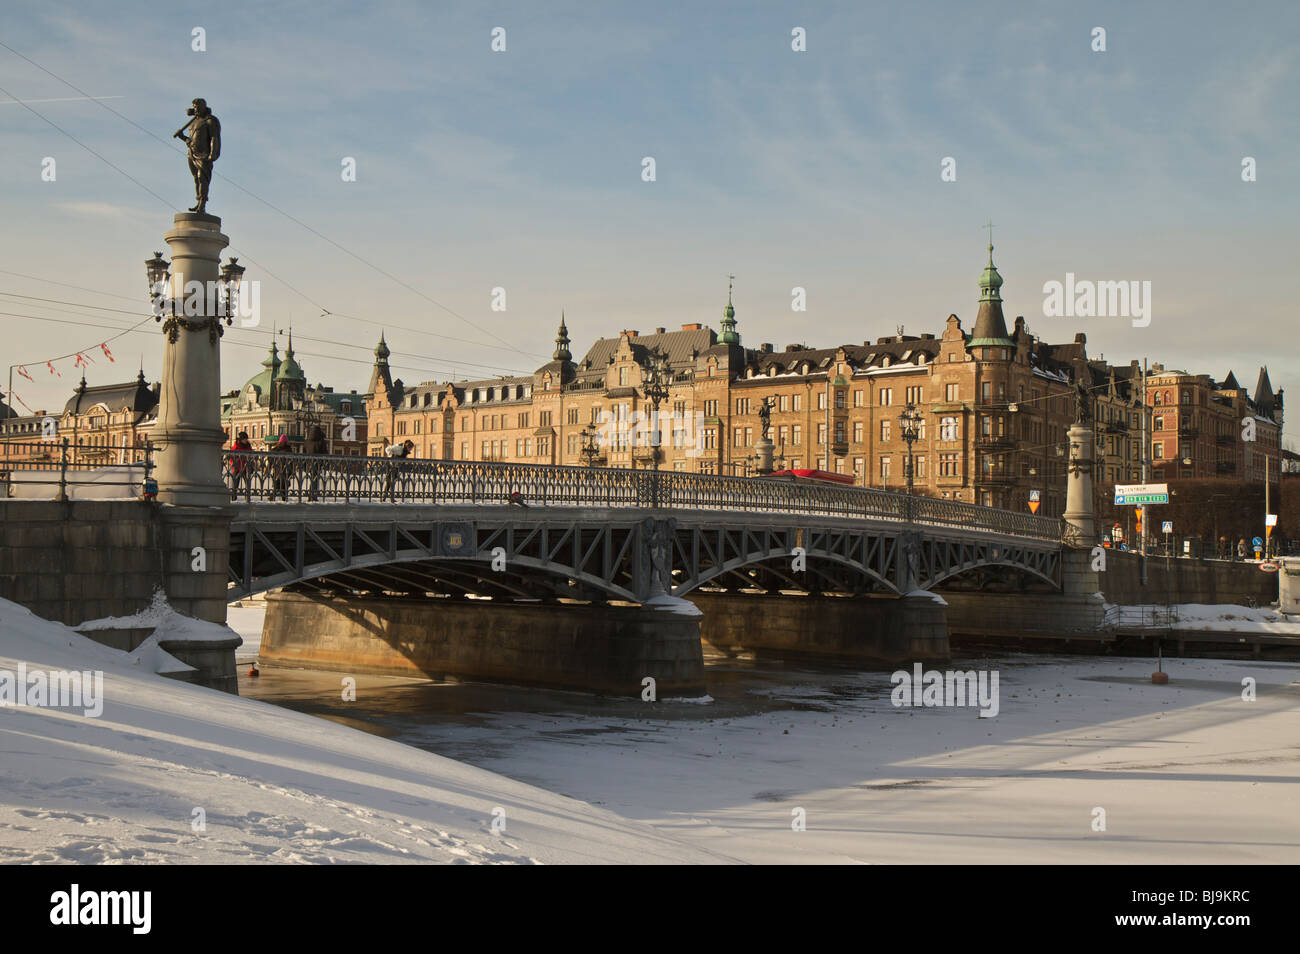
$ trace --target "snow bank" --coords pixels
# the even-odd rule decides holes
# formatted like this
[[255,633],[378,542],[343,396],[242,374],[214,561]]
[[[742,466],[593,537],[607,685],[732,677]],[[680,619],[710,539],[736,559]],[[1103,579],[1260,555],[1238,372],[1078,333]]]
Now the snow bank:
[[[104,647],[62,625],[41,619],[18,605],[0,599],[0,669],[15,673],[21,661],[31,670],[103,670],[103,715],[94,719],[67,710],[27,707],[0,710],[0,747],[5,753],[0,782],[0,862],[336,863],[341,862],[684,863],[728,860],[587,804],[325,720],[159,677],[137,656]],[[169,610],[151,608],[129,620],[170,622]],[[505,831],[492,832],[493,817],[504,818]]]
[[[1277,609],[1266,607],[1256,608],[1233,604],[1184,604],[1173,605],[1173,630],[1220,632],[1263,633],[1300,636],[1300,618],[1282,613]],[[1108,612],[1139,614],[1163,621],[1169,608],[1163,604],[1140,604],[1119,606],[1107,603],[1104,608]]]

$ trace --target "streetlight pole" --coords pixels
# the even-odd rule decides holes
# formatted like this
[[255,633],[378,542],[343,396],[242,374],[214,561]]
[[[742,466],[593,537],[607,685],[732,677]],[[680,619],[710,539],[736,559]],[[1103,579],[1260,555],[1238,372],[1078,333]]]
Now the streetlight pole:
[[649,353],[647,364],[643,374],[642,392],[644,399],[650,402],[652,407],[651,424],[651,442],[653,505],[659,507],[659,475],[660,453],[659,412],[660,405],[669,395],[670,376],[666,355],[656,348]]
[[907,445],[907,456],[905,462],[905,470],[907,501],[907,518],[910,523],[912,517],[915,473],[913,447],[915,441],[919,439],[920,427],[923,419],[918,412],[914,404],[909,403],[899,417],[900,434]]

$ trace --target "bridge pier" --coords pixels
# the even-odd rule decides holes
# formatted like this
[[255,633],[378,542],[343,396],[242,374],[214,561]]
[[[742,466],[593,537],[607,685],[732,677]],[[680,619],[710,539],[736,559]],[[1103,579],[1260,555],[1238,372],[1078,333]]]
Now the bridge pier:
[[903,597],[770,596],[755,594],[695,592],[688,597],[703,613],[700,638],[712,648],[727,655],[742,652],[856,665],[894,665],[904,662],[948,659],[949,655],[946,603],[934,594],[916,594]]
[[657,698],[701,696],[706,692],[699,619],[689,606],[665,610],[646,605],[578,604],[546,602],[415,597],[396,598],[330,597],[291,592],[269,593],[259,661],[264,666],[502,682],[621,696],[641,696],[646,677],[654,678]]

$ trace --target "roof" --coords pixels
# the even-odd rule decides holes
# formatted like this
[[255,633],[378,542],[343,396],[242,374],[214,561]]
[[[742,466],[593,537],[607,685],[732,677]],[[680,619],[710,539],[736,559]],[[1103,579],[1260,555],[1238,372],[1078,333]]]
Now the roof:
[[78,414],[85,413],[95,406],[102,404],[115,413],[127,410],[142,414],[152,411],[156,407],[159,397],[159,385],[149,385],[141,371],[134,381],[108,385],[86,386],[85,378],[72,397],[65,403],[64,414]]
[[[670,368],[676,370],[694,366],[697,356],[717,343],[717,334],[710,328],[703,326],[693,329],[631,337],[632,350],[639,361],[656,348],[666,354]],[[622,336],[611,338],[601,338],[596,340],[581,360],[577,363],[579,370],[598,370],[603,374],[619,346]]]

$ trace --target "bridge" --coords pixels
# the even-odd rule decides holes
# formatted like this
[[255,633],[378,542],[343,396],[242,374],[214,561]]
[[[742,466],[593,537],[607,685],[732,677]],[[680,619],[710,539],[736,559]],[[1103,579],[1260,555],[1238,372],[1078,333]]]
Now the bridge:
[[229,555],[230,600],[291,585],[328,593],[395,594],[458,593],[513,599],[619,600],[640,603],[659,595],[683,597],[700,586],[815,594],[906,594],[982,568],[1003,568],[1060,589],[1063,521],[949,501],[852,486],[642,470],[424,460],[405,460],[229,451],[223,453],[223,476],[236,501]]

